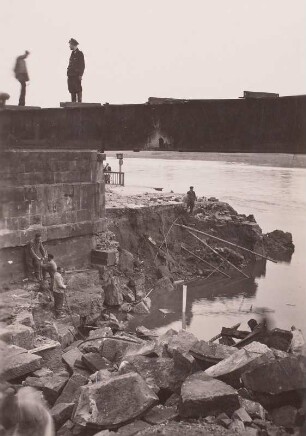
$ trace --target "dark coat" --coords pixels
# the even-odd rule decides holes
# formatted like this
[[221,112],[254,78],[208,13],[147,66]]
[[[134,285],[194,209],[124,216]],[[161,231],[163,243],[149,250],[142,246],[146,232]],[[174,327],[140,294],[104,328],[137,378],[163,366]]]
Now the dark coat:
[[78,49],[74,50],[76,51],[72,51],[69,61],[69,64],[67,70],[67,76],[69,77],[78,76],[82,76],[84,72],[85,68],[85,62],[83,52]]

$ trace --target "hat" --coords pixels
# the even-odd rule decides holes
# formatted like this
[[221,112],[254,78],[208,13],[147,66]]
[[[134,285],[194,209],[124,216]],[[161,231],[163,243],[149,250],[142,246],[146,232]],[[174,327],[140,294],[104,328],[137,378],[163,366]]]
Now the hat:
[[75,45],[79,45],[79,43],[77,42],[78,41],[73,38],[72,37],[69,41],[69,44]]

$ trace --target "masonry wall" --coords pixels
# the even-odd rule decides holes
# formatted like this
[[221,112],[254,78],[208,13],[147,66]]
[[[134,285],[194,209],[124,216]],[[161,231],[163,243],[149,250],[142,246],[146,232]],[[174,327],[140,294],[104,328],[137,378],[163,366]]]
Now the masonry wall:
[[155,104],[125,105],[106,105],[99,107],[84,107],[29,110],[0,110],[0,140],[1,148],[30,148],[37,147],[41,149],[71,148],[88,149],[143,149],[149,147],[158,148],[158,141],[161,136],[172,150],[197,151],[306,153],[306,96],[293,96],[276,98],[221,100],[205,100]]
[[34,150],[11,150],[0,153],[0,276],[2,280],[22,277],[25,273],[24,266],[24,246],[33,238],[36,233],[41,233],[47,251],[55,255],[58,262],[67,268],[73,267],[78,268],[89,264],[91,249],[95,247],[94,234],[103,230],[105,214],[105,189],[102,162],[102,155],[94,151]]

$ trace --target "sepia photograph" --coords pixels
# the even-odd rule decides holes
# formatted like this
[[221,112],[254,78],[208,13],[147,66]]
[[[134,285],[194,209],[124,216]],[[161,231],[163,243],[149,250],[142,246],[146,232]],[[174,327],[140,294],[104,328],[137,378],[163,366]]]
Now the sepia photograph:
[[306,436],[306,0],[0,0],[0,436]]

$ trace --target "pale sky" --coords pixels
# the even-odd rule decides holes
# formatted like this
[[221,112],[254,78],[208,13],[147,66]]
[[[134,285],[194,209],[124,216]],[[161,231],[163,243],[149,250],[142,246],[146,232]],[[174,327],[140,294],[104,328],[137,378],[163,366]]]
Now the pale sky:
[[16,56],[28,49],[31,53],[27,63],[31,81],[27,89],[27,105],[37,105],[45,107],[58,107],[60,101],[69,101],[66,79],[66,70],[70,53],[67,41],[72,37],[77,39],[85,56],[86,68],[83,81],[83,101],[89,102],[130,103],[143,103],[150,96],[198,99],[221,98],[239,98],[244,90],[277,92],[283,95],[306,94],[306,39],[305,0],[72,0],[0,0],[0,91],[8,92],[11,96],[8,104],[17,104],[20,86],[12,72]]

